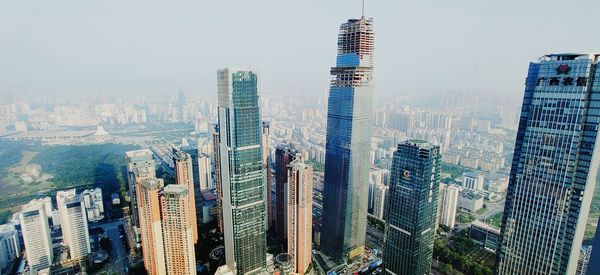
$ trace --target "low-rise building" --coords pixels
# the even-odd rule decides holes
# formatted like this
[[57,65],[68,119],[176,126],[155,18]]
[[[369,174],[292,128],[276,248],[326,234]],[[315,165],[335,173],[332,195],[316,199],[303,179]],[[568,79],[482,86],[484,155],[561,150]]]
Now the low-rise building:
[[496,250],[499,244],[500,238],[500,230],[499,230],[479,221],[473,221],[469,230],[469,237],[474,240],[476,244],[490,251],[495,253]]
[[460,195],[459,200],[459,208],[461,208],[467,211],[471,212],[475,212],[482,208],[483,206],[483,196],[474,192],[467,190],[463,190]]
[[89,222],[96,222],[102,220],[104,217],[104,209],[102,193],[102,189],[98,188],[93,189],[85,190],[79,195],[79,200],[81,201],[85,208],[87,214],[87,218]]

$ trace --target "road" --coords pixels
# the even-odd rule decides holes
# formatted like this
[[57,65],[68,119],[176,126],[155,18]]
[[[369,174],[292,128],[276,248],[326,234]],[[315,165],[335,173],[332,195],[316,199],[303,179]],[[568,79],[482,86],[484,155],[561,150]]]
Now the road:
[[111,222],[98,225],[104,229],[104,235],[111,240],[111,245],[110,262],[105,264],[104,267],[96,274],[127,274],[126,268],[129,264],[129,251],[126,250],[120,236],[119,224],[120,225],[125,223],[121,220]]
[[490,203],[486,203],[486,204],[488,211],[487,211],[483,214],[479,215],[475,215],[476,220],[484,221],[484,222],[488,219],[499,213],[503,212],[504,208],[505,198],[503,198],[503,199],[497,202]]
[[372,248],[381,251],[383,251],[383,246],[384,232],[383,232],[370,224],[367,224],[366,241],[367,245]]

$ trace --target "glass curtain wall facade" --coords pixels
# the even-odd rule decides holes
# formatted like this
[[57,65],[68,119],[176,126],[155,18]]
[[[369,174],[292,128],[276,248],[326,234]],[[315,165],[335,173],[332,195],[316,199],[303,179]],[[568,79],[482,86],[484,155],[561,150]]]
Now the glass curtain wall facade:
[[258,74],[250,70],[223,69],[218,71],[218,117],[220,140],[219,144],[221,177],[223,224],[226,254],[226,263],[228,268],[238,274],[255,274],[264,270],[266,266],[266,240],[267,222],[266,179],[263,165],[261,136],[262,132],[262,125],[259,108],[258,81]]
[[441,163],[440,147],[424,141],[412,140],[398,145],[398,149],[394,154],[392,166],[389,199],[386,214],[385,244],[383,258],[384,274],[395,275],[430,274],[432,261],[433,245],[435,234]]
[[321,246],[322,252],[336,262],[344,262],[349,259],[360,256],[364,253],[364,247],[366,230],[370,160],[370,140],[371,136],[373,48],[374,36],[372,20],[363,17],[359,19],[352,19],[341,25],[338,40],[338,52],[336,66],[331,69],[332,80],[329,91],[326,142],[326,151],[323,208],[323,226],[322,233]]
[[539,62],[530,63],[520,119],[501,229],[502,239],[497,255],[497,274],[574,274],[595,187],[599,156],[596,146],[600,109],[600,76],[597,72],[599,54],[556,54],[542,57]]

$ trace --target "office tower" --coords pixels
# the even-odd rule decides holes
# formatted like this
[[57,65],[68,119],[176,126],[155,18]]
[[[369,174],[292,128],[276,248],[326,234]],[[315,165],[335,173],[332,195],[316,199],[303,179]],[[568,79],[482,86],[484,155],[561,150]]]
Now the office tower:
[[430,274],[431,268],[438,198],[438,191],[440,180],[441,159],[438,145],[433,145],[425,141],[417,140],[410,140],[398,145],[398,150],[394,154],[391,175],[389,202],[386,212],[386,223],[385,244],[383,256],[383,265],[385,274],[397,275]]
[[273,214],[272,185],[272,180],[270,156],[270,148],[269,144],[270,138],[270,123],[267,121],[262,121],[262,137],[261,141],[263,148],[263,166],[265,171],[267,186],[267,209],[268,215],[267,219],[268,227],[270,227],[274,221]]
[[75,188],[71,189],[62,191],[58,191],[56,194],[57,208],[59,216],[63,238],[63,243],[70,247],[69,239],[65,237],[70,235],[69,230],[71,228],[66,226],[68,217],[67,212],[66,204],[77,199],[76,189]]
[[382,184],[375,184],[373,192],[373,214],[376,218],[380,219],[384,219],[384,212],[386,204],[387,204],[389,192],[389,187]]
[[18,232],[13,224],[4,224],[0,226],[0,274],[9,274],[11,270],[5,270],[11,261],[12,262],[21,256],[21,250]]
[[193,224],[189,214],[194,206],[190,204],[188,197],[193,195],[188,193],[188,188],[186,185],[172,184],[165,187],[160,194],[163,236],[167,274],[196,274],[196,266],[193,235]]
[[88,223],[85,208],[79,200],[70,200],[63,203],[65,205],[59,205],[59,208],[63,208],[66,216],[61,226],[63,230],[63,238],[69,246],[70,256],[72,260],[83,260],[91,251],[89,239]]
[[137,189],[138,195],[140,227],[142,243],[142,250],[144,266],[148,274],[152,275],[159,274],[166,274],[165,253],[164,248],[162,228],[159,195],[160,190],[164,185],[163,180],[155,178],[143,180],[138,184]]
[[458,205],[459,189],[456,185],[451,184],[444,187],[443,190],[440,190],[440,205],[438,206],[440,215],[439,218],[439,223],[450,228],[453,228],[455,224],[456,213]]
[[148,149],[139,150],[129,151],[125,153],[127,164],[128,183],[130,202],[130,212],[132,225],[139,228],[138,205],[136,187],[142,181],[148,179],[156,178],[156,165],[154,160],[152,151]]
[[299,156],[288,165],[288,190],[287,213],[287,253],[292,256],[294,265],[294,273],[299,274],[305,274],[312,260],[312,214],[313,180],[313,170],[312,166],[304,163],[303,157]]
[[553,54],[542,57],[538,62],[530,63],[515,146],[501,230],[502,240],[497,257],[497,274],[574,274],[595,187],[600,154],[596,148],[599,114],[595,106],[600,105],[600,74],[596,73],[600,54]]
[[372,104],[373,39],[374,41],[373,21],[363,17],[359,19],[352,19],[341,25],[338,40],[338,52],[336,66],[331,69],[331,74],[335,77],[331,82],[329,95],[326,140],[326,151],[323,202],[323,226],[322,235],[327,237],[321,240],[322,251],[334,261],[339,262],[363,255],[366,231],[369,173]]
[[23,211],[19,215],[19,219],[21,227],[27,260],[31,270],[36,271],[42,270],[50,267],[53,262],[52,240],[50,234],[50,230],[48,222],[48,217],[42,204],[36,203],[30,203],[24,207]]
[[173,161],[174,161],[175,169],[176,183],[180,185],[184,185],[188,187],[188,192],[193,195],[188,196],[189,204],[193,206],[189,212],[190,218],[192,220],[193,228],[193,235],[194,243],[198,243],[198,235],[196,207],[195,192],[193,177],[193,172],[192,165],[193,167],[192,159],[189,155],[182,151],[174,152]]
[[220,144],[220,140],[219,125],[215,125],[213,129],[212,135],[213,143],[213,160],[214,178],[215,186],[217,197],[217,220],[219,231],[223,234],[223,219],[222,196],[222,188],[221,167]]
[[223,69],[218,71],[218,111],[221,179],[224,235],[227,268],[237,274],[253,274],[263,271],[266,266],[266,233],[267,229],[266,186],[262,158],[261,131],[261,122],[259,106],[258,83],[258,77],[255,72],[248,70]]
[[288,166],[295,158],[298,152],[289,144],[277,144],[275,151],[275,180],[276,196],[275,231],[278,236],[285,241],[285,237],[287,233],[287,209],[288,203],[287,203],[288,177]]

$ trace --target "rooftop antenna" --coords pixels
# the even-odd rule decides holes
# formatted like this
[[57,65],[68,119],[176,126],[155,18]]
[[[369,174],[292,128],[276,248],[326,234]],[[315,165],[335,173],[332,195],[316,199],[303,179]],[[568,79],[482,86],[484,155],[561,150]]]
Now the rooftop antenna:
[[364,18],[365,10],[365,0],[362,0],[362,18]]

